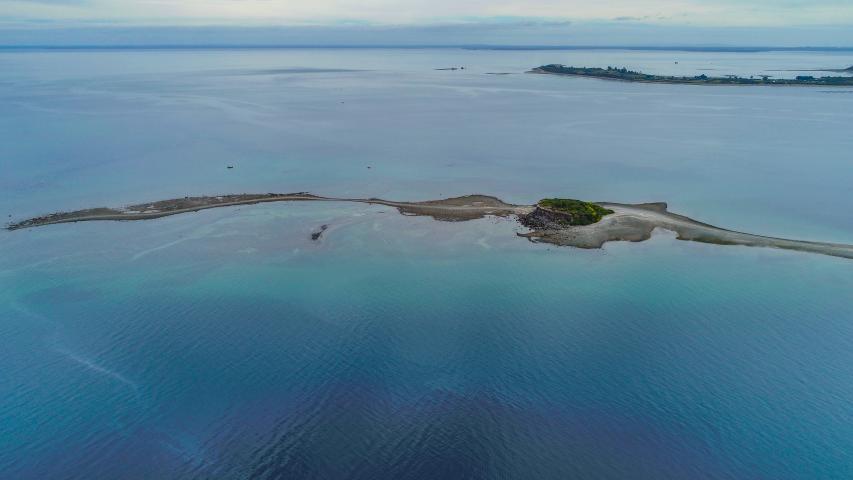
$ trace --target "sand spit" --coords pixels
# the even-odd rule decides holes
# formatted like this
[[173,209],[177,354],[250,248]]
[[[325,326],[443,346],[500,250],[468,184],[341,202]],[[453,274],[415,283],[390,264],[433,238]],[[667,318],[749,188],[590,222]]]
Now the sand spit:
[[554,212],[534,205],[515,205],[506,203],[495,197],[482,195],[470,195],[439,200],[416,202],[398,202],[375,198],[364,199],[325,197],[304,192],[283,194],[277,193],[190,197],[134,205],[118,209],[108,208],[97,208],[51,214],[9,224],[6,229],[13,230],[63,223],[106,220],[121,221],[152,219],[212,208],[273,202],[302,201],[338,201],[385,205],[396,208],[402,215],[427,216],[439,221],[466,221],[490,216],[513,217],[532,231],[518,235],[533,241],[590,249],[597,248],[610,241],[625,241],[640,242],[650,238],[653,230],[659,228],[675,232],[678,239],[723,245],[736,245],[788,249],[853,259],[853,245],[794,240],[768,237],[724,229],[669,212],[665,203],[629,204],[601,202],[597,204],[614,211],[595,224],[581,226],[568,226]]
[[815,253],[853,259],[853,245],[795,240],[770,237],[729,230],[700,222],[684,216],[669,212],[666,203],[628,204],[597,202],[600,206],[613,210],[613,214],[605,216],[600,222],[591,225],[566,227],[552,224],[532,223],[528,220],[537,218],[538,213],[534,212],[528,219],[522,218],[521,222],[534,230],[521,235],[533,241],[587,248],[600,248],[605,243],[611,241],[628,241],[639,242],[649,239],[654,229],[659,228],[677,233],[677,239],[722,245],[735,245],[776,248]]

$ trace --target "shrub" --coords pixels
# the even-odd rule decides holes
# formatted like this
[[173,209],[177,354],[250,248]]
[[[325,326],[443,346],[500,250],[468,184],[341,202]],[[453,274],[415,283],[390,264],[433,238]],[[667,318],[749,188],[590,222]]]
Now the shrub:
[[587,225],[599,222],[605,215],[614,213],[613,211],[602,207],[593,203],[572,199],[551,198],[540,200],[538,204],[541,207],[558,212],[570,215],[570,224],[575,225]]

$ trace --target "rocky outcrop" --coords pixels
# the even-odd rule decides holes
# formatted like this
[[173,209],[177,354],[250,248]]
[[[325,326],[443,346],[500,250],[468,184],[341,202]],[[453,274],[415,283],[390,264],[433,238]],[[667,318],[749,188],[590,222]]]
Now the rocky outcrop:
[[519,221],[526,227],[535,230],[556,230],[565,228],[574,224],[575,220],[571,214],[566,212],[561,212],[536,205],[534,210],[530,213],[525,215],[519,215]]

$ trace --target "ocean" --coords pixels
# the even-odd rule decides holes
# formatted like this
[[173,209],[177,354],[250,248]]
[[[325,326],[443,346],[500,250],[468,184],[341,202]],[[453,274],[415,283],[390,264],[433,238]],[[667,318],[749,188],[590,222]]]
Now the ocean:
[[[0,233],[0,479],[367,478],[841,479],[853,477],[853,265],[845,259],[789,251],[683,242],[663,230],[644,243],[610,243],[599,251],[535,244],[515,235],[523,229],[509,218],[451,222],[403,216],[390,207],[327,202],[228,207],[140,222],[87,222]],[[520,204],[555,196],[618,202],[667,201],[671,210],[714,225],[765,235],[853,244],[852,89],[698,86],[624,83],[523,73],[543,63],[625,67],[663,74],[797,75],[788,71],[853,66],[853,52],[518,51],[378,49],[0,50],[0,214],[9,221],[61,210],[130,204],[191,195],[306,191],[329,196],[424,200],[479,192]],[[329,225],[318,242],[310,237],[321,225]]]

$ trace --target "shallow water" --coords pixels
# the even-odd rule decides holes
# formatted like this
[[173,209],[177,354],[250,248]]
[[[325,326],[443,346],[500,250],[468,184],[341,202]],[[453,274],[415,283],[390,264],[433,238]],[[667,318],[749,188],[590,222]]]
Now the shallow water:
[[[649,71],[675,74],[703,66],[736,73],[748,67],[760,70],[788,67],[853,64],[853,54],[629,52],[508,52],[453,50],[298,50],[0,52],[0,152],[2,216],[20,218],[50,211],[132,203],[197,194],[308,191],[331,196],[382,196],[404,200],[476,193],[493,194],[512,202],[529,202],[556,195],[615,202],[668,201],[674,210],[722,226],[778,236],[802,236],[818,240],[853,241],[853,216],[836,214],[853,206],[849,152],[853,146],[853,89],[821,88],[714,87],[633,84],[521,74],[542,63],[621,64]],[[432,70],[466,64],[466,71]],[[483,72],[511,72],[515,75],[492,76]]]
[[[0,234],[0,471],[10,478],[723,478],[824,479],[853,477],[853,268],[848,260],[791,252],[679,242],[663,231],[646,243],[615,243],[598,252],[536,245],[516,236],[517,224],[499,218],[452,224],[401,216],[393,208],[325,203],[261,205],[218,209],[142,222],[69,224]],[[480,191],[521,203],[556,194],[615,201],[667,200],[672,210],[712,223],[766,234],[853,242],[853,202],[848,152],[853,95],[820,89],[711,88],[629,84],[529,75],[483,76],[484,71],[519,71],[543,63],[603,60],[664,70],[672,52],[274,51],[1,53],[0,58],[0,193],[3,207],[16,217],[58,209],[121,204],[192,194],[308,190],[323,194],[418,199]],[[679,67],[709,63],[727,68],[852,64],[844,55],[679,53]],[[465,63],[465,73],[431,69]],[[310,233],[329,225],[318,243]]]

